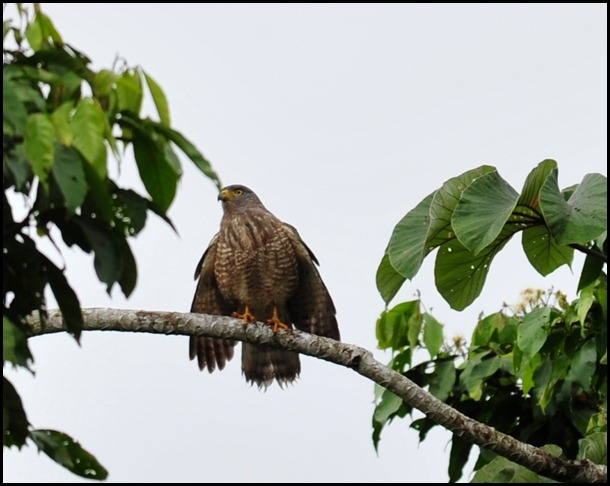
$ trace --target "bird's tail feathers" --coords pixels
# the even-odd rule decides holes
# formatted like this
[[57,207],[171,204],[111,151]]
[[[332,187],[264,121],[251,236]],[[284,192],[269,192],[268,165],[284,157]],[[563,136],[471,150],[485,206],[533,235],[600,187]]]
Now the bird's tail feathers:
[[299,354],[292,351],[288,351],[269,346],[243,343],[242,356],[242,371],[247,381],[252,384],[256,384],[260,388],[266,388],[272,384],[274,380],[283,388],[286,385],[290,384],[296,380],[300,373],[300,363]]

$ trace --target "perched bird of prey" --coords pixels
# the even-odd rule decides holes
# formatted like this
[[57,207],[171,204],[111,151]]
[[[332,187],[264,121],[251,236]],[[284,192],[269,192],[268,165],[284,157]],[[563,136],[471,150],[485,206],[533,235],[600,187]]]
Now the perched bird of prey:
[[[196,268],[195,279],[199,279],[190,312],[239,317],[247,324],[259,321],[271,325],[275,331],[296,328],[302,331],[339,340],[340,336],[335,315],[335,307],[316,267],[317,259],[300,237],[295,228],[283,222],[266,209],[253,191],[243,185],[232,185],[221,190],[218,198],[222,201],[223,213],[219,232],[214,236]],[[300,362],[298,353],[268,346],[243,343],[242,358],[242,371],[247,381],[266,389],[275,379],[280,386],[293,382],[300,374]],[[202,337],[190,337],[190,359],[197,358],[200,370],[222,370],[234,354],[235,341]]]

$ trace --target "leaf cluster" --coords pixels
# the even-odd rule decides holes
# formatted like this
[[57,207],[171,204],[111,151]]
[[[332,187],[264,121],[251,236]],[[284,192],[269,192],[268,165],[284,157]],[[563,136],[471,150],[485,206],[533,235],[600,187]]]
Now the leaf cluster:
[[[588,254],[578,284],[579,298],[570,304],[561,292],[526,290],[522,301],[515,309],[507,308],[479,320],[469,345],[461,337],[447,344],[441,323],[423,309],[419,300],[400,303],[382,313],[376,325],[379,348],[394,351],[390,366],[463,414],[534,446],[550,446],[553,452],[571,459],[585,459],[606,464],[607,380],[607,281],[603,267],[606,260],[606,178],[598,174],[588,174],[579,185],[560,190],[557,184],[557,164],[546,159],[529,174],[520,195],[511,188],[492,167],[484,166],[455,177],[426,198],[397,224],[377,273],[378,287],[387,305],[407,278],[413,278],[426,255],[438,247],[435,270],[437,288],[454,309],[464,309],[480,294],[492,260],[515,232],[522,231],[522,247],[530,263],[544,276],[571,260],[575,248]],[[544,479],[517,465],[483,449],[476,465],[475,482],[514,482]],[[383,428],[395,418],[410,415],[414,410],[391,392],[379,388],[373,420],[373,442],[377,448]],[[451,481],[459,480],[473,445],[453,435],[448,470]],[[411,422],[421,441],[436,423],[425,417]],[[420,359],[426,350],[430,359]]]
[[[600,463],[606,455],[599,452],[599,434],[606,435],[607,409],[607,336],[606,278],[602,277],[584,289],[580,298],[568,305],[559,291],[557,302],[550,303],[546,292],[527,290],[524,295],[524,304],[517,310],[504,309],[481,319],[473,333],[470,345],[458,338],[451,343],[445,341],[441,324],[422,310],[420,300],[403,303],[383,312],[377,323],[377,335],[380,347],[395,351],[390,365],[438,398],[464,414],[527,443],[538,446],[557,444],[567,458],[586,458]],[[395,418],[408,416],[414,410],[388,390],[379,390],[378,401],[373,418],[373,441],[377,448],[383,428]],[[453,435],[450,455],[449,476],[452,481],[459,479],[473,445]],[[422,441],[435,423],[426,417],[412,422],[411,427],[417,430]],[[494,458],[493,454],[483,451],[475,469],[479,469]],[[425,348],[431,358],[413,365],[415,353],[418,357]]]
[[377,272],[377,286],[386,304],[392,300],[404,282],[417,274],[425,257],[436,249],[435,272],[436,287],[445,300],[456,310],[463,310],[480,295],[494,257],[516,233],[522,232],[522,247],[529,262],[541,275],[546,276],[564,264],[571,265],[574,249],[586,252],[589,259],[582,276],[583,284],[594,280],[601,271],[603,262],[607,261],[606,250],[607,220],[607,178],[600,174],[587,174],[581,183],[561,190],[558,185],[558,170],[556,161],[546,159],[530,172],[520,194],[502,178],[494,167],[484,166],[468,171],[445,182],[442,187],[427,196],[396,225]]
[[[116,283],[126,297],[134,291],[137,279],[136,261],[128,241],[144,229],[149,212],[153,212],[172,225],[166,213],[174,198],[182,170],[178,153],[182,152],[220,188],[220,181],[208,162],[193,144],[171,126],[169,106],[163,90],[150,74],[141,68],[119,63],[111,69],[93,70],[87,56],[64,41],[49,17],[35,3],[31,12],[21,4],[16,4],[16,20],[4,20],[3,27],[3,308],[4,361],[31,370],[32,358],[23,324],[28,315],[38,311],[43,321],[46,315],[46,291],[50,289],[64,317],[67,328],[77,341],[83,328],[79,299],[66,278],[64,266],[39,249],[40,241],[47,238],[61,256],[58,238],[66,245],[94,255],[94,272],[110,293]],[[23,446],[28,438],[60,464],[85,477],[102,479],[106,474],[101,466],[94,466],[85,452],[66,435],[58,432],[32,430],[18,394],[10,382],[4,378],[3,436],[5,445]],[[146,194],[141,194],[118,183],[126,151],[132,151]],[[154,103],[157,119],[144,116],[141,111],[146,88]]]

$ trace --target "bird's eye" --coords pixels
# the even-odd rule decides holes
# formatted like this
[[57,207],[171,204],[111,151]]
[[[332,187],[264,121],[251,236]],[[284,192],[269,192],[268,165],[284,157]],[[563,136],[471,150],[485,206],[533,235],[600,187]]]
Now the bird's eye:
[[243,190],[241,189],[236,189],[234,192],[235,195],[237,196],[241,196],[243,194]]

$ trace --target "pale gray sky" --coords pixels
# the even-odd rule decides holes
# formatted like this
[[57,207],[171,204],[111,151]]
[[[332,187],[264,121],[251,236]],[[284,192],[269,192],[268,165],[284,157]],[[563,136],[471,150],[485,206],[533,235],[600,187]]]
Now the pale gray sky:
[[[213,164],[225,184],[241,183],[253,188],[270,211],[295,226],[321,262],[321,273],[335,301],[343,340],[371,349],[384,362],[390,358],[376,349],[375,322],[384,305],[375,288],[375,271],[395,223],[447,179],[483,164],[494,165],[519,192],[527,173],[545,157],[558,160],[561,188],[579,182],[587,172],[607,173],[607,5],[441,5],[335,4],[324,5],[42,4],[67,42],[90,56],[96,68],[109,67],[117,55],[144,67],[166,89],[174,126],[194,141]],[[351,371],[305,356],[300,382],[284,391],[273,385],[265,394],[245,385],[237,358],[221,373],[201,373],[188,358],[188,338],[88,332],[79,348],[67,334],[32,339],[37,375],[7,372],[24,399],[29,419],[37,427],[67,431],[109,468],[111,482],[446,482],[448,432],[437,430],[421,446],[406,420],[394,422],[384,431],[377,456],[370,441],[374,385]],[[221,214],[214,186],[185,160],[183,179],[170,214],[180,236],[154,216],[133,245],[139,268],[138,287],[128,302],[116,290],[111,300],[96,279],[90,257],[66,251],[68,275],[84,306],[188,311],[195,287],[192,275],[203,250],[217,230]],[[497,311],[503,302],[516,303],[524,286],[559,287],[573,299],[583,258],[544,279],[530,268],[516,237],[494,261],[482,296],[463,313],[451,311],[433,286],[433,257],[427,260],[415,280],[406,284],[394,301],[410,300],[418,289],[425,303],[446,326],[446,335],[469,334],[480,312]],[[4,452],[4,482],[82,482],[30,448],[22,452]],[[139,188],[130,157],[122,168],[121,183]]]

